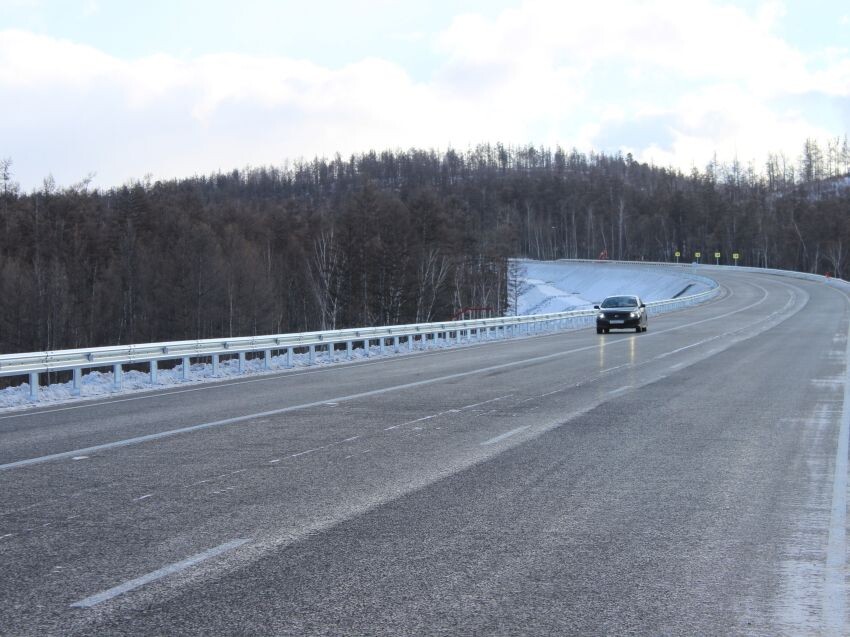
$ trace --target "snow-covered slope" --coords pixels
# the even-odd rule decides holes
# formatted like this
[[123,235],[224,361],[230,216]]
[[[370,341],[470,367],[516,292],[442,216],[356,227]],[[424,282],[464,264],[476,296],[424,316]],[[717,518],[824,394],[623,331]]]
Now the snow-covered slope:
[[695,294],[710,288],[702,278],[693,276],[688,268],[683,268],[679,271],[664,270],[651,266],[633,266],[602,262],[580,263],[563,261],[547,262],[521,260],[516,262],[519,266],[519,292],[516,311],[517,315],[558,312],[591,307],[607,296],[618,294],[635,294],[647,301],[671,299],[684,294]]

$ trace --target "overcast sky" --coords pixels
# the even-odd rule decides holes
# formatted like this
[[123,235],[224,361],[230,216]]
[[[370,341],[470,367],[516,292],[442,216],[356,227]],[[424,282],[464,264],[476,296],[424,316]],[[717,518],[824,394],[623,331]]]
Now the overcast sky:
[[760,167],[769,152],[783,151],[795,159],[807,136],[823,140],[850,132],[850,5],[845,1],[761,1],[667,0],[587,2],[532,0],[409,1],[393,0],[297,1],[139,0],[0,0],[0,158],[12,158],[15,178],[26,191],[38,187],[49,173],[64,187],[95,173],[94,184],[105,188],[138,179],[178,177],[372,149],[422,147],[465,149],[479,142],[529,143],[628,153],[657,164],[704,168],[716,151],[719,159],[755,160]]

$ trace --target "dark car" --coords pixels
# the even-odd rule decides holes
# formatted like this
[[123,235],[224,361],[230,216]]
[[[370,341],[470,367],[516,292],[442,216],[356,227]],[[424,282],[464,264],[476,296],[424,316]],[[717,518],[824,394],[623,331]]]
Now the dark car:
[[594,305],[595,309],[599,310],[596,321],[596,334],[608,333],[610,329],[633,329],[637,332],[645,332],[647,328],[647,319],[646,306],[638,296],[626,295],[606,297],[600,305]]

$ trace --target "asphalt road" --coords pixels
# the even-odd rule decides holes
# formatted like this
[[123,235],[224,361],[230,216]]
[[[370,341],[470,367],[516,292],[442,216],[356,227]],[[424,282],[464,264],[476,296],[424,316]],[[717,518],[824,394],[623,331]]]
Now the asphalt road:
[[826,285],[778,277],[724,272],[721,296],[706,305],[650,319],[649,332],[596,335],[592,329],[513,340],[5,415],[0,416],[0,635],[240,634],[283,635],[848,634],[846,506],[848,415],[844,408],[850,307],[846,294]]

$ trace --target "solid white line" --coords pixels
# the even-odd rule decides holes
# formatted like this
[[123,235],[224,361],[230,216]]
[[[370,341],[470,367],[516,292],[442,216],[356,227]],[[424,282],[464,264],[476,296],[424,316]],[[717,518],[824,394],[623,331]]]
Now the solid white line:
[[292,458],[312,453],[320,450],[324,447],[319,447],[321,448],[315,448],[300,452],[291,455],[288,457]]
[[530,427],[528,424],[527,426],[523,426],[507,432],[481,443],[481,446],[489,445],[497,443],[510,437]]
[[135,498],[134,497],[134,501],[140,501],[149,498],[153,496],[153,494],[145,494],[145,495]]
[[[269,411],[251,414],[120,440],[90,447],[21,460],[0,465],[0,471],[14,469],[72,457],[76,455],[91,453],[143,443],[186,433],[238,423],[324,405],[329,401],[326,399]],[[598,349],[599,345],[595,343],[573,349],[475,369],[343,396],[331,398],[332,402],[345,402],[367,397],[428,385],[514,367],[555,359],[571,354]],[[764,296],[758,301],[748,306],[717,316],[662,330],[654,331],[643,337],[655,336],[727,317],[747,310],[762,304],[769,296],[768,291],[757,284],[751,284],[763,292]],[[627,338],[609,341],[602,346],[608,347],[628,342]]]
[[162,568],[114,587],[73,603],[69,606],[80,608],[89,608],[120,595],[172,574],[182,571],[206,560],[241,546],[250,541],[249,539],[236,539]]
[[823,604],[824,622],[829,634],[840,635],[845,634],[846,612],[845,608],[846,588],[846,541],[848,462],[848,435],[850,435],[850,340],[848,340],[846,362],[843,412],[838,437],[834,470],[831,511],[827,547]]

